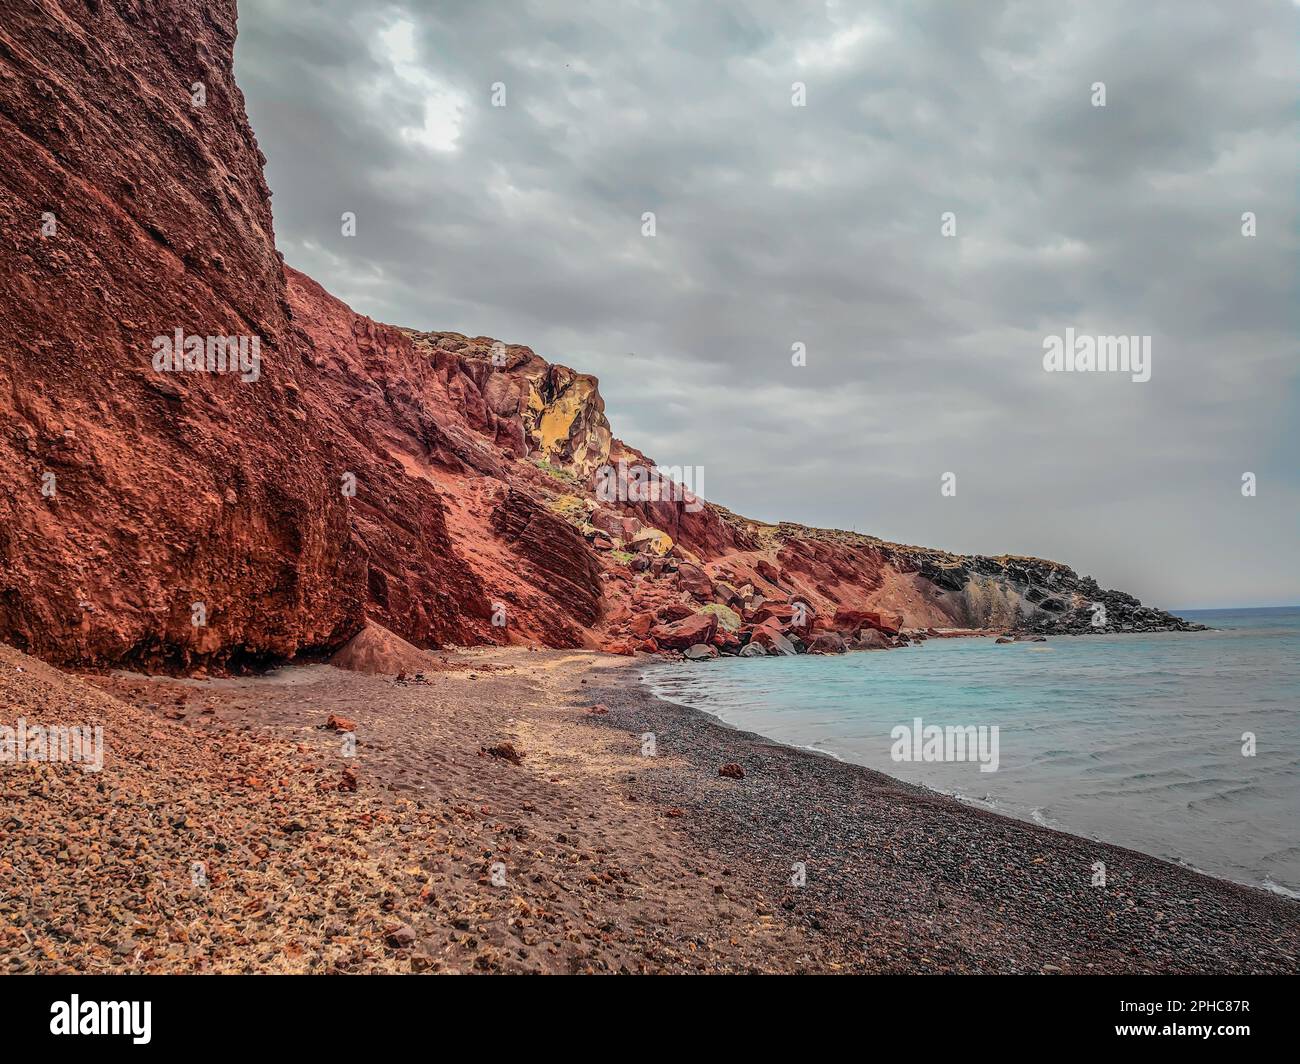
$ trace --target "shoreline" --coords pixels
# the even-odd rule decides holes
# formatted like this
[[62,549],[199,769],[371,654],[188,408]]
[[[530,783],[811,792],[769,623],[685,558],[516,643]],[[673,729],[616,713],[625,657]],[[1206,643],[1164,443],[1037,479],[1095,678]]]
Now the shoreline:
[[854,766],[887,778],[901,785],[915,788],[925,793],[957,802],[964,806],[1057,833],[1068,835],[1082,843],[1113,846],[1221,882],[1300,902],[1300,892],[1275,883],[1250,883],[1200,868],[1188,861],[1149,853],[1120,843],[1092,837],[1035,817],[1036,809],[1026,817],[988,801],[921,783],[909,781],[830,750],[789,742],[746,729],[707,709],[675,701],[656,694],[644,679],[644,672],[673,664],[673,662],[638,662],[643,684],[651,697],[690,712],[701,713],[726,729],[800,753],[816,757],[824,757],[840,764]]
[[[658,698],[642,680],[649,661],[632,666],[639,690],[597,689],[626,712],[659,723],[691,749],[691,782],[664,788],[664,801],[693,799],[710,824],[707,844],[721,849],[745,843],[751,856],[774,864],[776,851],[807,854],[808,887],[784,892],[790,913],[851,938],[861,934],[868,945],[861,962],[869,970],[1156,972],[1294,971],[1300,954],[1300,903],[1284,894],[1222,878],[1116,844],[1098,841],[995,811],[820,751],[791,746],[734,726],[707,711]],[[738,807],[734,795],[708,781],[708,764],[724,759],[742,764],[752,801],[767,799],[780,815],[757,816]],[[965,950],[935,928],[953,911],[998,915],[986,930],[964,930]],[[940,966],[901,964],[883,943],[916,958],[916,932],[949,961]],[[901,898],[910,918],[892,923],[896,936],[876,923],[883,911],[897,910]],[[1093,862],[1107,865],[1107,888],[1092,887]],[[923,841],[909,852],[895,844]],[[824,870],[827,882],[818,884],[815,867]]]
[[[490,648],[426,655],[426,672],[403,679],[318,665],[291,666],[262,676],[193,681],[136,674],[72,675],[0,646],[0,720],[102,722],[106,757],[100,774],[69,765],[30,765],[0,773],[11,840],[0,860],[0,972],[947,973],[1294,972],[1300,957],[1300,903],[1187,870],[1152,857],[990,812],[821,753],[788,747],[654,695],[640,678],[646,662],[588,652]],[[1091,865],[1106,861],[1107,888],[1090,886]],[[645,733],[655,735],[655,757],[643,756]],[[345,734],[355,734],[355,752],[339,752]],[[803,862],[804,885],[791,885],[796,862]],[[718,773],[741,765],[742,779]]]
[[[1168,857],[1089,835],[1037,818],[1038,808],[1024,815],[996,803],[919,782],[909,781],[831,750],[797,743],[752,731],[707,708],[676,701],[655,693],[644,674],[682,662],[645,660],[636,662],[641,680],[650,696],[685,710],[701,713],[728,729],[799,752],[827,758],[842,764],[856,766],[878,774],[903,785],[917,788],[926,793],[953,800],[965,806],[978,809],[1022,823],[1026,823],[1071,836],[1085,843],[1113,845],[1213,879],[1295,901],[1300,901],[1300,891],[1272,882],[1249,882],[1201,868],[1191,862],[1178,857]],[[850,651],[847,653],[869,653],[865,651]]]

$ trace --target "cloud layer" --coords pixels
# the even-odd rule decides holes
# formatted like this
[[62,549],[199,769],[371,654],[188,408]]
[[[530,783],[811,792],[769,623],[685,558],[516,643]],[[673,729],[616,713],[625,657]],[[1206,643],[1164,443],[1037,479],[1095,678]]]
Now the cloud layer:
[[[1296,6],[1283,2],[880,4],[752,2],[737,4],[396,3],[364,7],[345,0],[242,0],[236,72],[267,163],[279,243],[288,260],[362,312],[397,324],[491,335],[600,376],[614,432],[666,464],[704,466],[707,496],[751,516],[835,526],[958,551],[1051,556],[1164,607],[1300,602],[1296,285]],[[1043,372],[1043,338],[1065,331],[1152,336],[1153,377]],[[357,212],[357,236],[340,235],[342,212]],[[1241,496],[1244,471],[1258,475],[1258,497]],[[957,473],[957,496],[940,495],[942,473]],[[1257,236],[1242,236],[1244,211],[1256,214]],[[806,107],[791,106],[793,83],[806,85]],[[791,365],[793,343],[806,344],[807,365]],[[956,214],[956,236],[941,234],[943,212]],[[655,212],[656,236],[641,235],[645,211]],[[1093,107],[1094,82],[1105,83],[1106,107]]]

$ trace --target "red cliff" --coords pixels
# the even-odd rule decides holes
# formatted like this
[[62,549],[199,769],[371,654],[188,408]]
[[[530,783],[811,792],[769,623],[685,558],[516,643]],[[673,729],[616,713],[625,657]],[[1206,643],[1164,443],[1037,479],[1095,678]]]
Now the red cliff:
[[[371,620],[420,646],[518,641],[655,650],[653,631],[699,631],[724,652],[739,651],[763,625],[762,644],[838,649],[843,640],[813,638],[813,622],[864,646],[892,642],[899,629],[953,626],[1087,630],[1094,599],[1107,602],[1110,628],[1182,624],[1047,561],[958,557],[840,532],[751,522],[687,493],[630,491],[609,470],[648,469],[654,463],[612,436],[595,378],[544,361],[524,346],[389,326],[359,315],[280,261],[260,154],[232,75],[234,0],[161,0],[148,4],[34,2],[5,4],[0,27],[0,512],[0,639],[58,663],[172,669],[254,665],[338,648]],[[237,337],[256,346],[254,373],[205,364],[158,365],[158,348],[179,337]]]

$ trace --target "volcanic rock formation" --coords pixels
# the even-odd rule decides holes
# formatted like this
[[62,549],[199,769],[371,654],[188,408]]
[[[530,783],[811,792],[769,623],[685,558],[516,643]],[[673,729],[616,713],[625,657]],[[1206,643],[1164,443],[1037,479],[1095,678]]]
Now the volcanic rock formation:
[[[1024,558],[964,557],[843,532],[752,522],[687,493],[597,492],[604,468],[654,466],[643,454],[612,436],[595,379],[490,338],[410,331],[362,317],[283,262],[275,247],[263,162],[232,75],[235,0],[35,1],[7,5],[0,26],[0,224],[0,639],[56,663],[172,670],[239,667],[335,651],[372,623],[424,649],[455,643],[532,642],[633,652],[711,644],[724,652],[885,646],[944,627],[1076,632],[1194,627],[1050,562]],[[209,361],[214,337],[256,338],[260,361],[253,381]],[[189,372],[155,368],[159,343],[178,334],[201,345]]]

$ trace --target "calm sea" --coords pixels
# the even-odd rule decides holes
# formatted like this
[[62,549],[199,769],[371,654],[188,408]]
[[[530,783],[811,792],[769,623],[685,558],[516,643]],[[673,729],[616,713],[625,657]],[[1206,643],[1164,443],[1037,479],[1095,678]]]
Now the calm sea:
[[[819,750],[1005,813],[1190,865],[1212,874],[1300,897],[1300,608],[1183,611],[1181,615],[1217,629],[1209,632],[1051,638],[1050,642],[997,645],[990,639],[933,640],[907,649],[833,656],[738,659],[666,664],[648,669],[645,679],[661,698],[710,712],[732,725],[792,745]],[[911,727],[918,716],[924,725],[998,727],[998,769],[983,773],[976,762],[902,762],[891,758],[894,726]],[[1255,735],[1255,756],[1243,755],[1243,734]]]

